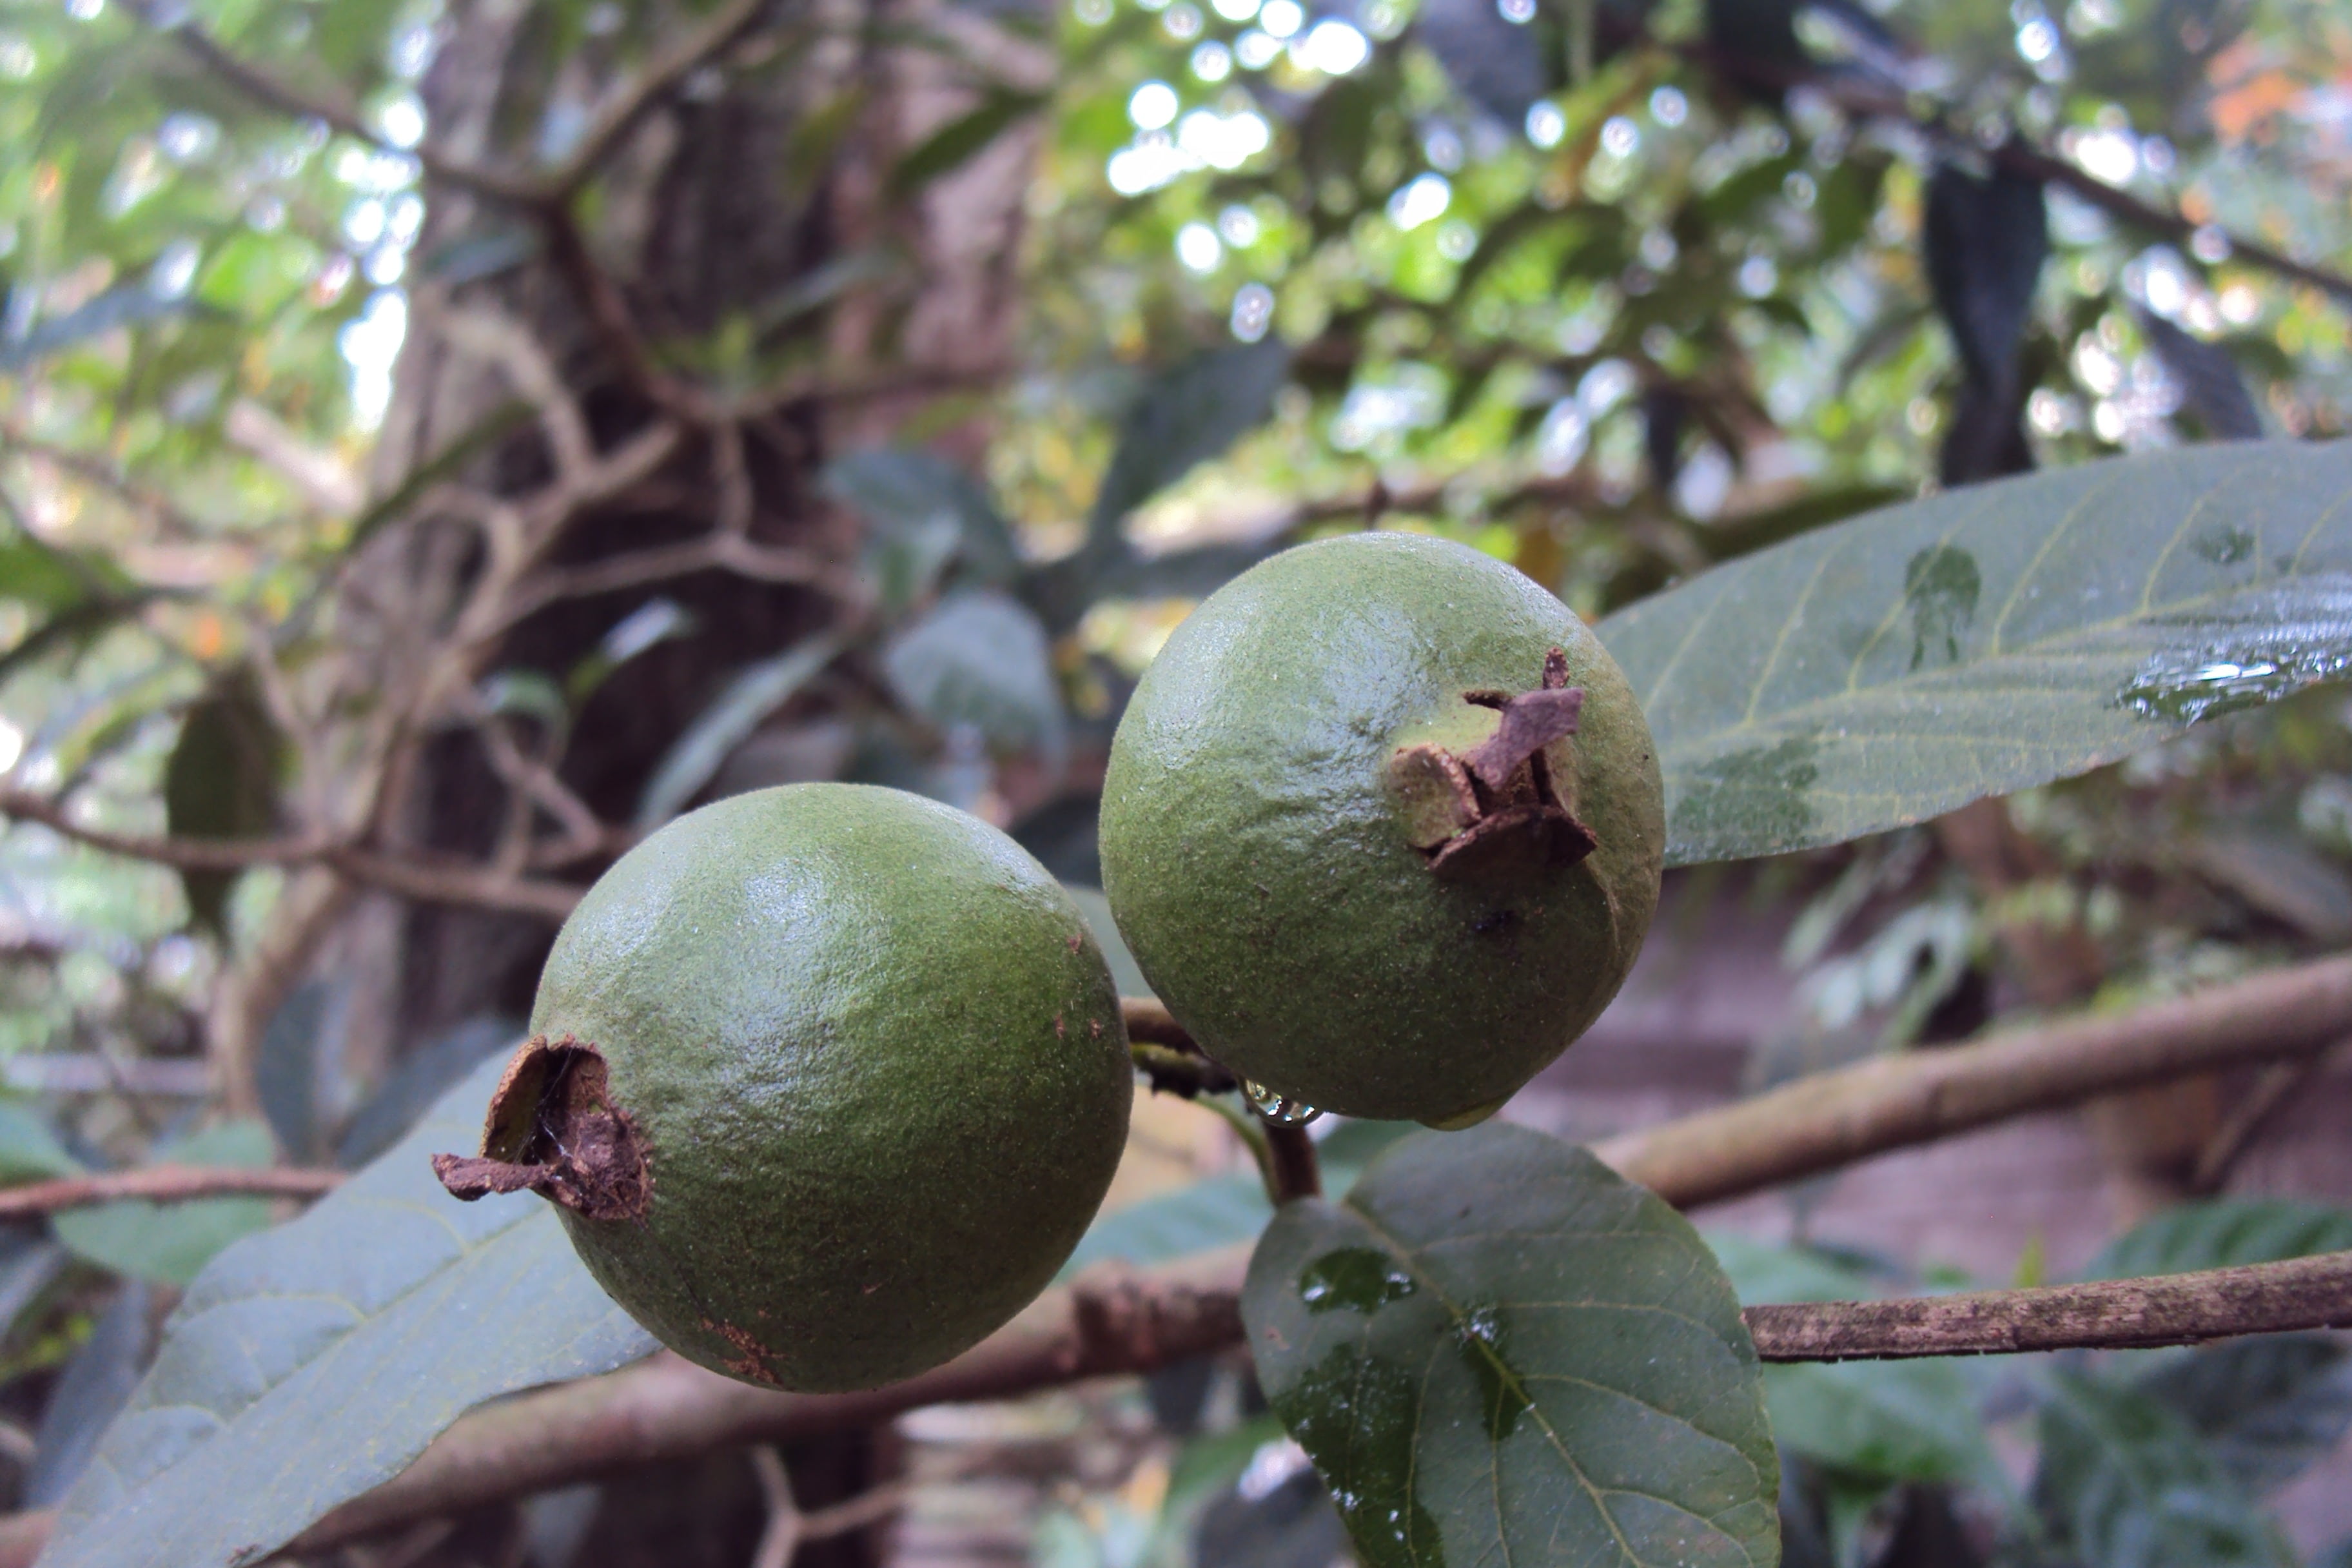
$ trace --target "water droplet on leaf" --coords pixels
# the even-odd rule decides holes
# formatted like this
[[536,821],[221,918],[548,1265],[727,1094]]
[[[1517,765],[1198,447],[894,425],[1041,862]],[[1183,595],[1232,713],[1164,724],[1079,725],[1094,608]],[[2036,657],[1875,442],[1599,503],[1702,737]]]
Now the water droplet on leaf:
[[1255,1081],[1244,1080],[1242,1087],[1246,1099],[1254,1110],[1267,1121],[1279,1126],[1299,1126],[1311,1121],[1322,1114],[1318,1109],[1303,1101],[1294,1100]]

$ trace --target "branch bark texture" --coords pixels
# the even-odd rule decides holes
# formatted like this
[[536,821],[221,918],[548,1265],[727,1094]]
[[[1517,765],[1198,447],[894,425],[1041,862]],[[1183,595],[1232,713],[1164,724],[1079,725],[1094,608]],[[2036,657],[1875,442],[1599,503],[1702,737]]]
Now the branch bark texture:
[[2009,1353],[2073,1348],[2148,1348],[2263,1332],[2352,1327],[2352,1252],[2338,1252],[2273,1263],[2154,1278],[1927,1298],[1748,1307],[1743,1313],[1761,1359],[1770,1363]]
[[241,1168],[163,1164],[134,1170],[39,1182],[0,1190],[0,1222],[15,1221],[70,1209],[128,1199],[175,1203],[225,1196],[249,1195],[309,1199],[323,1195],[346,1179],[347,1173],[332,1170],[289,1167]]
[[2002,1033],[1970,1047],[1910,1052],[1805,1079],[1735,1104],[1602,1142],[1594,1152],[1622,1173],[1685,1207],[1728,1198],[2041,1109],[2074,1104],[2097,1095],[2213,1069],[2315,1055],[2352,1030],[2352,956],[2288,967],[2143,1008]]

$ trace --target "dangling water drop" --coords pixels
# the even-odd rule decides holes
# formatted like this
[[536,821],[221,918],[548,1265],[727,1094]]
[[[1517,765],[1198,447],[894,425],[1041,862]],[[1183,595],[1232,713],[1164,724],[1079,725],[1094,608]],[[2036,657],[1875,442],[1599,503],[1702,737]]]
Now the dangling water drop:
[[1299,1126],[1311,1121],[1323,1114],[1317,1107],[1294,1100],[1253,1080],[1244,1079],[1242,1088],[1245,1098],[1254,1110],[1266,1121],[1280,1126]]

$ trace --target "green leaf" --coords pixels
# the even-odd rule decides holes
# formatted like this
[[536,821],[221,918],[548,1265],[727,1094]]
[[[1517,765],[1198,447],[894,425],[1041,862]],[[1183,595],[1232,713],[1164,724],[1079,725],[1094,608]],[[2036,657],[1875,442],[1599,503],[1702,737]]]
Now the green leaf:
[[2164,1358],[2137,1385],[2189,1421],[2209,1443],[2217,1460],[2246,1489],[2258,1494],[2280,1487],[2334,1449],[2352,1423],[2352,1379],[2347,1379],[2345,1349],[2328,1338],[2314,1334],[2281,1334],[2232,1341]]
[[1066,1279],[1093,1264],[1112,1258],[1141,1266],[1167,1261],[1250,1240],[1265,1225],[1270,1210],[1262,1181],[1254,1173],[1208,1177],[1171,1192],[1154,1194],[1100,1215],[1087,1232],[1057,1277]]
[[948,460],[929,452],[899,448],[869,448],[846,455],[827,467],[823,480],[827,492],[862,515],[870,524],[865,550],[866,571],[877,583],[885,609],[899,609],[927,592],[950,559],[960,554],[973,574],[986,582],[1005,582],[1016,574],[1021,563],[1011,528],[982,482]]
[[998,87],[990,89],[976,107],[941,126],[907,153],[892,169],[887,183],[892,198],[902,198],[963,165],[1013,125],[1037,111],[1048,100],[1045,94]]
[[714,777],[730,754],[766,720],[825,668],[841,650],[841,639],[829,635],[814,637],[783,653],[745,667],[674,742],[646,787],[635,822],[639,832],[650,832],[671,818]]
[[2107,1380],[2061,1373],[2053,1374],[2040,1421],[2042,1458],[2034,1490],[2043,1509],[2071,1539],[2074,1553],[2090,1568],[2283,1568],[2293,1562],[2254,1505],[2184,1420],[2150,1395]]
[[1957,1361],[1940,1358],[1880,1363],[1767,1365],[1762,1378],[1773,1432],[1787,1447],[1850,1474],[1891,1481],[1962,1481],[1988,1474],[1992,1461],[1969,1380]]
[[2352,1212],[2308,1201],[2281,1198],[2224,1198],[2184,1205],[2157,1214],[2107,1245],[2086,1268],[2082,1278],[2088,1280],[2134,1278],[2283,1260],[2352,1247]]
[[60,351],[116,330],[195,310],[201,308],[186,298],[166,298],[156,293],[142,281],[111,287],[66,314],[40,325],[18,340],[0,346],[0,374],[17,373]]
[[1128,412],[1089,518],[1089,546],[1099,552],[1115,540],[1123,519],[1152,496],[1176,482],[1199,463],[1221,455],[1235,439],[1265,419],[1288,371],[1288,349],[1270,336],[1259,343],[1209,352],[1165,372],[1147,385]]
[[0,1099],[0,1186],[79,1174],[83,1166],[63,1147],[47,1121],[29,1107],[13,1099]]
[[650,1352],[653,1342],[600,1292],[572,1255],[551,1206],[525,1194],[462,1204],[442,1193],[426,1163],[431,1152],[473,1148],[502,1061],[490,1061],[449,1094],[409,1137],[301,1217],[230,1247],[194,1281],[173,1316],[156,1362],[65,1503],[44,1563],[49,1568],[224,1568],[257,1562],[334,1507],[395,1475],[467,1407],[518,1389],[605,1372]]
[[[223,1247],[269,1225],[269,1201],[255,1197],[228,1197],[162,1205],[142,1200],[128,1200],[60,1212],[50,1222],[58,1239],[78,1257],[125,1275],[173,1285],[187,1285]],[[248,1120],[221,1124],[155,1151],[157,1163],[251,1168],[268,1167],[274,1152],[270,1131],[262,1121]]]
[[[275,822],[278,779],[286,749],[249,670],[240,666],[189,708],[165,767],[163,791],[168,831],[174,837],[202,839],[246,838],[265,835]],[[215,932],[223,931],[228,897],[239,873],[221,870],[182,870],[181,878],[194,922]]]
[[[1944,1358],[1910,1361],[1766,1365],[1761,1373],[1773,1432],[1781,1445],[1856,1479],[1880,1482],[1964,1480],[1985,1474],[1992,1459],[1970,1382],[1960,1363]],[[1732,1233],[1706,1238],[1744,1303],[1864,1300],[1883,1293],[1874,1277],[1814,1247],[1773,1246]]]
[[1778,1461],[1765,1416],[1755,1354],[1728,1282],[1691,1226],[1656,1196],[1624,1181],[1585,1152],[1522,1128],[1492,1124],[1467,1132],[1408,1135],[1374,1161],[1344,1203],[1297,1200],[1279,1210],[1255,1251],[1243,1297],[1244,1324],[1268,1401],[1320,1469],[1370,1568],[1422,1568],[1490,1561],[1766,1565],[1778,1563]]
[[1065,712],[1047,635],[1033,612],[1008,595],[992,589],[965,589],[948,595],[929,614],[894,637],[884,647],[880,661],[893,691],[905,706],[943,730],[969,725],[1002,751],[1034,746],[1058,759],[1067,739]]
[[1667,781],[1669,864],[1743,858],[1836,843],[2093,768],[2146,746],[2198,719],[2267,701],[2352,665],[2352,444],[2245,444],[2167,451],[1986,484],[1867,515],[1727,564],[1609,617],[1599,628],[1648,714]]

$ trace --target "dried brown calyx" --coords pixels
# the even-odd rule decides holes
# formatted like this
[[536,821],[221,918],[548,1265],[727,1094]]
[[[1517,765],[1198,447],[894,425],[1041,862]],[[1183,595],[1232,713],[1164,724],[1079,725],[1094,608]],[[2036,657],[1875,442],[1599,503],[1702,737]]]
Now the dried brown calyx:
[[1500,720],[1486,739],[1458,753],[1437,742],[1419,742],[1400,747],[1389,763],[1390,780],[1402,800],[1409,837],[1439,877],[1465,877],[1516,864],[1575,865],[1596,847],[1595,836],[1574,816],[1572,794],[1555,778],[1544,749],[1577,732],[1585,693],[1568,685],[1565,653],[1555,647],[1546,656],[1539,689],[1517,694],[1482,690],[1464,692],[1465,702],[1499,710]]
[[509,1062],[490,1101],[479,1156],[435,1154],[432,1167],[446,1191],[467,1202],[495,1193],[531,1190],[587,1218],[633,1219],[646,1213],[651,1179],[639,1137],[630,1118],[608,1099],[606,1062],[595,1047],[567,1036],[551,1043],[543,1035],[526,1041]]

